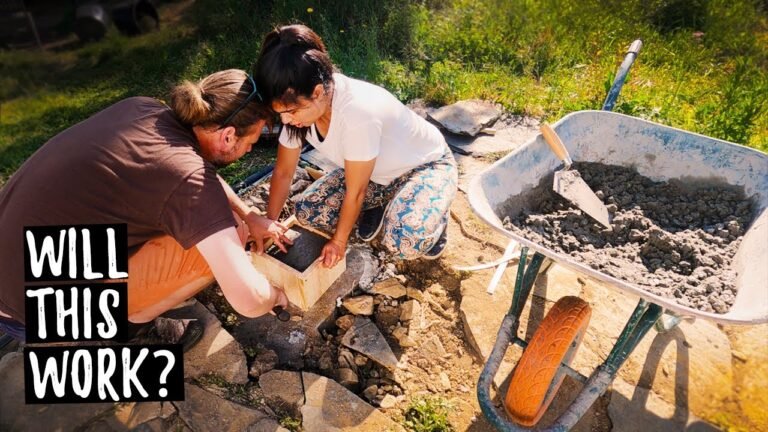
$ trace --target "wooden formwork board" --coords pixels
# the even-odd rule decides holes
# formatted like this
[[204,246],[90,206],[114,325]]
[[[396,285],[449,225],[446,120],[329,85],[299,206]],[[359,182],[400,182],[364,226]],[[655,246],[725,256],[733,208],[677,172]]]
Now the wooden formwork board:
[[[252,262],[255,268],[265,275],[273,285],[284,290],[290,302],[303,310],[308,310],[341,275],[346,269],[346,257],[342,258],[337,265],[329,269],[324,267],[319,259],[320,250],[307,251],[316,255],[310,265],[305,270],[300,271],[266,252],[261,255],[252,254]],[[295,226],[316,235],[329,239],[328,235],[319,231],[298,224],[294,216],[283,223],[290,228]],[[290,248],[300,247],[304,237],[298,237]],[[266,251],[272,244],[268,242],[264,245]]]

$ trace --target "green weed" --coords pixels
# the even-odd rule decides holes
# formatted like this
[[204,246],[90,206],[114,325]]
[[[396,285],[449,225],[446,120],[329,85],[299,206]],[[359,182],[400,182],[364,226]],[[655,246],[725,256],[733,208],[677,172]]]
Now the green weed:
[[448,413],[451,409],[450,405],[445,399],[436,396],[432,397],[418,397],[413,400],[405,412],[404,426],[409,430],[413,432],[450,432],[455,430],[448,421]]

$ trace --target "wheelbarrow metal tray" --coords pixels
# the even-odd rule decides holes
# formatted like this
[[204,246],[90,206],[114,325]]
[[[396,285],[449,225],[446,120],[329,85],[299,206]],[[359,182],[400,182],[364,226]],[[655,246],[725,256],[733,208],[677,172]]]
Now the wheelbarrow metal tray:
[[559,166],[560,162],[539,135],[481,172],[470,182],[469,201],[474,212],[497,231],[575,271],[636,295],[682,315],[693,316],[724,323],[768,323],[768,155],[747,147],[620,114],[604,111],[578,111],[564,117],[552,126],[562,138],[574,160],[630,167],[654,181],[673,180],[725,183],[743,187],[746,196],[755,200],[753,219],[731,264],[737,273],[736,285],[737,293],[734,305],[724,314],[705,312],[678,304],[674,300],[656,295],[629,281],[617,279],[592,268],[565,254],[557,252],[505,229],[501,220],[505,215],[516,214],[523,209],[523,200],[509,200],[515,197],[522,197]]

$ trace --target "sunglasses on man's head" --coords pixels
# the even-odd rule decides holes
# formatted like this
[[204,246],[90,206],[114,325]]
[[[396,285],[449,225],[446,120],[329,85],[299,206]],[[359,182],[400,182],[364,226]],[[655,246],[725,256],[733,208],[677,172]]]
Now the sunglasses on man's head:
[[230,114],[222,123],[219,129],[226,127],[238,113],[248,105],[254,98],[258,98],[259,102],[263,102],[262,96],[259,93],[255,82],[252,76],[249,73],[248,78],[252,85],[253,90],[251,92],[239,107]]

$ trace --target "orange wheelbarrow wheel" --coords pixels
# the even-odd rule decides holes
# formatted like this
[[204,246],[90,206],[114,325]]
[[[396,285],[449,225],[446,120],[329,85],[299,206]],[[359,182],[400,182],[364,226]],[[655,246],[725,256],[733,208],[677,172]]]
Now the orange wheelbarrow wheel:
[[591,314],[591,307],[578,297],[567,296],[558,300],[542,321],[520,359],[512,374],[504,402],[507,414],[520,425],[529,427],[536,425],[551,403],[565,376],[559,369],[560,363],[569,364],[576,352],[588,325]]

